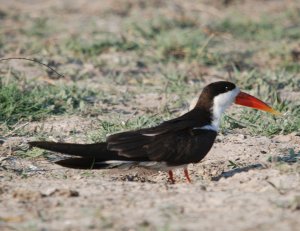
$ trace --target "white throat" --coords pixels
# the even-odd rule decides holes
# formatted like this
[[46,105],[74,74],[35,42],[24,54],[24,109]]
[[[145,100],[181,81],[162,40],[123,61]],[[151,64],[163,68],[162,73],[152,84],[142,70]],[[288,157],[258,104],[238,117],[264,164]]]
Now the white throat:
[[222,114],[224,113],[226,109],[230,107],[230,106],[234,101],[237,95],[239,94],[240,90],[239,88],[236,88],[231,91],[224,93],[220,94],[214,98],[212,111],[213,117],[212,125],[218,129],[219,129],[220,122]]

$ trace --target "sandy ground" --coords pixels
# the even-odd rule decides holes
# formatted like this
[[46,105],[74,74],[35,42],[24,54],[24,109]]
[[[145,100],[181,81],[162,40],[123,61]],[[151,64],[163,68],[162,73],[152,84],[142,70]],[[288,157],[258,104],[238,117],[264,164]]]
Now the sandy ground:
[[[300,139],[299,132],[286,135],[278,135],[271,138],[260,136],[249,136],[245,131],[236,129],[226,134],[219,134],[216,143],[207,157],[200,164],[188,166],[193,183],[186,183],[182,171],[176,170],[176,184],[172,185],[167,182],[167,174],[163,172],[152,172],[144,169],[118,170],[78,170],[63,168],[54,164],[57,154],[49,154],[46,158],[23,158],[17,153],[21,149],[26,149],[26,141],[32,137],[11,137],[4,144],[0,144],[0,230],[37,230],[41,231],[60,230],[111,230],[138,231],[157,230],[161,231],[178,230],[205,230],[209,231],[220,230],[226,231],[241,230],[245,231],[270,230],[300,230],[300,166],[299,161]],[[3,10],[10,10],[16,14],[20,12],[29,14],[31,18],[43,16],[50,17],[53,11],[58,12],[56,20],[69,25],[65,32],[73,33],[79,30],[85,31],[85,22],[92,18],[97,28],[115,31],[119,30],[118,26],[128,7],[135,8],[133,3],[124,4],[120,1],[116,1],[112,4],[105,0],[102,4],[92,1],[87,4],[81,1],[46,1],[42,4],[27,4],[33,1],[14,1],[0,0]],[[60,119],[44,121],[42,128],[49,129],[48,134],[61,132],[67,135],[76,126],[78,135],[77,139],[82,141],[86,130],[95,128],[92,120],[71,117],[62,118],[69,127],[65,130]],[[203,19],[231,13],[219,7],[220,2],[205,8],[205,0],[195,11],[203,12]],[[284,1],[265,1],[268,7],[254,7],[249,0],[245,5],[241,6],[241,11],[245,13],[250,6],[261,13],[281,10]],[[51,43],[67,35],[61,31],[46,42]],[[100,14],[109,14],[112,12],[119,16],[108,19],[96,18]],[[6,29],[14,35],[15,24],[6,21]],[[145,9],[145,16],[149,16],[161,1],[153,1],[153,5],[149,12]],[[194,1],[187,1],[181,8],[192,9]],[[140,98],[140,103],[136,100],[139,110],[144,102],[153,103]],[[248,10],[250,16],[255,20],[254,10]],[[91,82],[95,84],[103,83],[100,78]],[[38,134],[40,129],[28,128]],[[27,126],[39,126],[39,123],[31,123]],[[23,51],[17,50],[14,55],[19,55]],[[170,7],[165,7],[161,12],[168,11]],[[161,107],[157,101],[154,107]],[[155,98],[152,93],[148,98]],[[235,44],[238,50],[240,44]],[[230,160],[237,165],[230,164]],[[17,38],[14,44],[18,44]]]
[[[188,185],[183,178],[182,172],[177,169],[176,174],[177,183],[173,185],[167,184],[167,175],[163,173],[157,173],[139,169],[123,170],[76,170],[63,168],[44,160],[27,160],[11,157],[1,161],[0,184],[0,193],[1,203],[0,208],[1,230],[221,230],[249,230],[297,230],[300,224],[299,216],[300,202],[300,165],[289,161],[289,148],[300,150],[300,137],[292,134],[287,136],[277,136],[271,139],[264,137],[248,137],[237,134],[229,134],[225,136],[219,136],[218,141],[208,156],[200,164],[188,166],[194,183]],[[241,165],[234,170],[228,164],[228,159],[237,162]],[[282,156],[285,161],[277,162],[274,158]],[[272,162],[268,161],[269,157],[273,157]]]

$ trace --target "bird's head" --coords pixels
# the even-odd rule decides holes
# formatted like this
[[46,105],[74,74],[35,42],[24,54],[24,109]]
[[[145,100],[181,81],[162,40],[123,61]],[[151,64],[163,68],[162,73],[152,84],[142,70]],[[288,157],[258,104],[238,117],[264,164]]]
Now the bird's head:
[[204,107],[212,112],[213,119],[213,123],[218,127],[220,118],[224,111],[234,103],[240,105],[268,112],[276,115],[281,114],[272,108],[262,101],[253,96],[241,91],[236,85],[230,82],[224,81],[218,81],[220,82],[215,82],[208,85],[204,88],[198,100],[196,107]]

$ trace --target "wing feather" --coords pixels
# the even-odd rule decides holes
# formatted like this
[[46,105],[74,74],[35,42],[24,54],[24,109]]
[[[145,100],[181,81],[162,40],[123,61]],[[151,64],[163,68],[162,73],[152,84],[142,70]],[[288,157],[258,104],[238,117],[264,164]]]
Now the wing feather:
[[[142,157],[146,157],[154,161],[165,161],[183,158],[184,153],[180,153],[181,146],[185,146],[184,142],[188,142],[188,137],[193,134],[190,131],[195,127],[200,127],[208,124],[210,114],[206,115],[205,112],[197,110],[193,110],[178,118],[167,121],[155,127],[126,132],[119,133],[112,135],[107,138],[108,150],[117,151],[118,155],[130,158]],[[200,115],[208,117],[202,121],[197,119],[201,116]]]

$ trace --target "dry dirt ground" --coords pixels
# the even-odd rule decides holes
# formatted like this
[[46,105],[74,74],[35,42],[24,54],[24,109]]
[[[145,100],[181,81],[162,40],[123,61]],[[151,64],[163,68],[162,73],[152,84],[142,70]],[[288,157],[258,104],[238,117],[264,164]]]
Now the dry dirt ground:
[[[0,213],[2,230],[221,230],[297,230],[299,226],[299,209],[300,205],[299,186],[299,177],[300,165],[295,163],[288,163],[288,150],[292,147],[299,151],[300,145],[300,137],[295,135],[277,136],[271,139],[264,137],[247,137],[237,134],[229,134],[225,136],[219,136],[218,141],[208,156],[200,164],[188,166],[194,183],[189,184],[184,181],[181,171],[176,171],[177,184],[173,185],[167,184],[167,174],[144,171],[139,169],[125,170],[72,170],[63,168],[44,160],[15,160],[12,156],[2,161],[2,167],[7,171],[1,171],[1,208]],[[267,161],[268,157],[282,155],[284,152],[287,158],[287,162],[280,163]],[[237,160],[242,165],[235,169],[228,168],[228,159]],[[15,170],[24,171],[18,174]]]
[[[300,230],[300,166],[299,161],[300,139],[299,133],[295,132],[285,135],[277,135],[270,137],[249,134],[242,129],[235,129],[219,135],[216,143],[207,157],[200,164],[188,166],[193,183],[186,183],[180,170],[176,170],[176,184],[172,185],[167,182],[167,174],[162,172],[154,172],[142,169],[118,170],[79,170],[63,168],[54,164],[59,154],[50,153],[46,157],[22,158],[16,154],[19,149],[26,149],[26,141],[42,131],[47,135],[46,139],[52,139],[51,135],[59,133],[64,141],[73,141],[84,142],[87,130],[96,129],[94,119],[71,115],[52,117],[40,122],[27,123],[22,127],[27,135],[10,137],[0,146],[0,230],[38,230],[42,231],[53,230],[158,230],[162,231],[175,230],[221,230],[225,231],[240,230],[246,231],[267,230]],[[60,21],[66,23],[68,27],[61,26],[65,33],[78,33],[78,29],[85,33],[84,23],[92,18],[97,26],[118,32],[118,26],[123,17],[127,17],[128,8],[136,10],[134,1],[129,1],[127,5],[120,1],[82,1],[44,1],[40,3],[33,1],[14,1],[0,0],[2,12],[25,12],[34,18],[42,15],[46,17],[57,16]],[[199,12],[203,12],[203,19],[231,13],[221,5],[236,1],[225,1],[221,4],[217,1],[207,7],[207,2],[187,1],[182,5],[184,10],[191,9],[195,3]],[[262,12],[279,11],[284,5],[283,1],[256,1],[260,4],[270,4],[263,7],[254,7],[250,1],[241,1],[245,4],[239,5],[241,12],[250,7]],[[148,99],[159,98],[154,91],[134,100],[137,108],[128,111],[143,110],[144,101],[150,108],[160,108],[164,101]],[[44,43],[55,43],[56,40],[63,39],[66,35],[61,32]],[[181,4],[178,0],[176,5],[168,4],[161,12],[169,11]],[[18,25],[5,21],[7,30],[13,31]],[[218,73],[207,69],[210,78],[202,81],[211,81]],[[92,79],[87,84],[101,86],[101,79]],[[96,20],[99,14],[111,15],[108,20]],[[145,9],[145,15],[154,10],[159,1],[153,1],[153,5],[149,12]],[[26,75],[30,76],[30,70],[25,66]],[[111,57],[104,55],[103,59],[110,61]],[[19,55],[23,51],[17,50],[14,54]],[[67,138],[71,134],[75,134],[75,138]],[[90,75],[101,75],[97,71]],[[147,4],[142,0],[140,5]],[[121,87],[122,91],[127,91]],[[58,11],[59,15],[54,14]],[[113,16],[112,11],[117,17]]]

